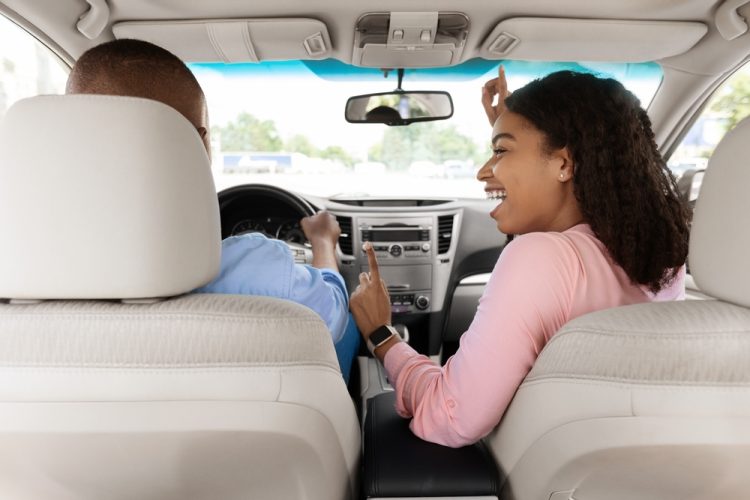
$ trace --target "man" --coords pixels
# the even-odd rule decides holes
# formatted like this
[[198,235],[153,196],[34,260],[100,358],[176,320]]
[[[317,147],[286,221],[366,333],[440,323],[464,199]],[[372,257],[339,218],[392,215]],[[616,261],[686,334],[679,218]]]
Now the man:
[[[359,336],[348,314],[348,295],[344,281],[338,271],[335,246],[341,231],[332,214],[323,212],[302,219],[301,226],[312,247],[313,257],[312,266],[295,264],[291,253],[283,242],[269,239],[257,232],[228,238],[222,242],[221,270],[219,276],[195,292],[258,295],[271,296],[295,301],[312,309],[324,320],[332,335],[342,372],[346,381],[359,344]],[[137,40],[115,40],[90,49],[81,56],[72,69],[66,85],[66,94],[100,94],[139,97],[159,101],[174,108],[193,124],[201,138],[210,157],[210,142],[206,101],[202,89],[192,73],[180,59],[166,50],[150,43]]]

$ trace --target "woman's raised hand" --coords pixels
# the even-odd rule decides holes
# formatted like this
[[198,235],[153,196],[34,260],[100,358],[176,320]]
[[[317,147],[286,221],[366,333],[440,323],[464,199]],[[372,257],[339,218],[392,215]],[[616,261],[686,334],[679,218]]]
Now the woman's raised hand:
[[[498,77],[492,79],[486,82],[482,88],[482,103],[491,126],[493,126],[498,117],[507,109],[505,105],[505,99],[511,94],[508,90],[504,67],[500,65],[498,71]],[[496,95],[497,97],[497,103],[493,104]]]

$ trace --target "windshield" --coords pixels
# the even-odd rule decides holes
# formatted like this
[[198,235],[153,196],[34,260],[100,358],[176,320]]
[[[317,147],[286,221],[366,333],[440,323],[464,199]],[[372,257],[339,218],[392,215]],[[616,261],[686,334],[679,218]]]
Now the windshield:
[[[298,193],[337,198],[392,197],[413,197],[484,198],[482,187],[474,178],[477,169],[489,158],[491,129],[480,103],[481,88],[485,81],[495,76],[500,62],[475,59],[451,68],[405,70],[403,90],[439,90],[451,93],[455,109],[449,120],[415,123],[408,126],[392,127],[381,124],[350,124],[344,118],[345,103],[350,96],[395,90],[397,83],[397,72],[350,66],[334,60],[268,62],[253,64],[189,64],[206,93],[211,124],[213,173],[218,190],[245,183],[272,184]],[[643,107],[648,106],[662,79],[662,69],[655,63],[628,64],[540,63],[504,61],[510,89],[519,88],[533,79],[564,68],[617,78],[640,98]]]

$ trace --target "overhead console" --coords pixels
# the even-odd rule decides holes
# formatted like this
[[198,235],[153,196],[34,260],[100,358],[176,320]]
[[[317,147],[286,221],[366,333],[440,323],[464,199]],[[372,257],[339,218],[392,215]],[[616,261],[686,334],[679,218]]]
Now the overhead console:
[[460,62],[469,28],[469,21],[466,15],[456,12],[382,12],[365,14],[358,19],[355,28],[352,64],[358,66],[381,68],[429,67],[448,66]]

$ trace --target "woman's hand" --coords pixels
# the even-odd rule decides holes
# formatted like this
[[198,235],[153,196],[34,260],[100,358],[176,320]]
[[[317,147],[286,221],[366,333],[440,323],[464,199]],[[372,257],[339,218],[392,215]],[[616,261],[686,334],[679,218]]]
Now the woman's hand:
[[371,243],[367,242],[364,247],[367,255],[370,271],[369,273],[361,273],[359,277],[360,283],[350,298],[350,309],[357,325],[364,339],[367,340],[372,332],[382,325],[391,323],[391,307],[390,300],[385,283],[380,277],[377,260]]
[[[508,90],[504,67],[500,64],[498,72],[498,77],[492,79],[486,82],[482,88],[482,103],[491,126],[493,126],[498,117],[507,109],[505,105],[505,99],[511,94]],[[494,96],[498,96],[497,103],[493,105]]]

